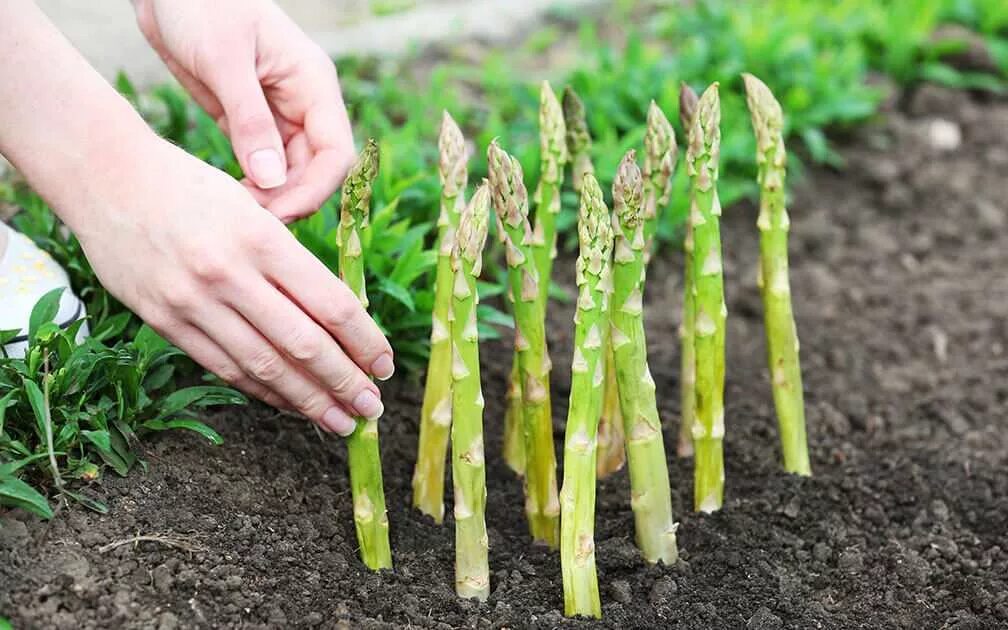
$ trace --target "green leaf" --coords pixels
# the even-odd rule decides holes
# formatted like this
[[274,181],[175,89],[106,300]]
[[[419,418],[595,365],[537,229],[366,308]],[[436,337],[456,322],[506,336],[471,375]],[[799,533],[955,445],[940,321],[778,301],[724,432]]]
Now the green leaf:
[[53,513],[45,497],[26,483],[14,477],[0,477],[0,504],[24,509],[46,519],[52,519]]
[[176,429],[183,429],[195,432],[202,436],[215,445],[221,445],[224,439],[213,429],[204,423],[191,419],[180,418],[178,419],[165,420],[157,419],[148,421],[142,424],[143,428],[155,431],[162,431]]
[[412,297],[410,293],[407,289],[387,278],[381,278],[378,284],[378,291],[391,297],[403,305],[411,312],[415,312],[415,305]]
[[230,388],[214,386],[195,386],[176,391],[165,398],[157,404],[159,419],[174,415],[191,407],[204,407],[220,405],[239,405],[247,402],[244,396]]
[[104,341],[120,337],[125,329],[128,325],[133,317],[132,313],[126,311],[105,319],[96,325],[91,331],[91,337],[100,341]]
[[81,432],[82,437],[92,444],[95,450],[104,462],[115,470],[115,472],[121,476],[127,476],[134,460],[125,458],[119,453],[113,450],[112,437],[108,431],[90,431],[86,430]]
[[87,508],[100,514],[105,514],[108,512],[108,508],[105,503],[89,497],[83,494],[66,490],[65,488],[62,493],[62,494],[74,500]]
[[29,338],[34,338],[37,331],[44,324],[52,322],[59,311],[60,301],[64,288],[61,287],[50,291],[41,297],[34,307],[30,315],[29,324]]
[[45,397],[42,391],[34,381],[25,379],[23,382],[26,394],[28,398],[36,419],[38,434],[41,437],[46,435]]

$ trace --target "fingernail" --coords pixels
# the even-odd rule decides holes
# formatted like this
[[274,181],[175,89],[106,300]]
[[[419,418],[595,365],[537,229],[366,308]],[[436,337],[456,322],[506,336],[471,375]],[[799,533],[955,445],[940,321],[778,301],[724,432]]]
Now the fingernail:
[[272,149],[263,149],[253,152],[249,157],[249,168],[251,177],[260,188],[267,189],[280,187],[286,183],[286,174],[284,164],[279,153]]
[[378,419],[382,414],[384,410],[383,405],[377,396],[370,390],[364,390],[354,399],[353,404],[356,411],[362,416],[370,420]]
[[333,407],[326,411],[322,419],[322,423],[327,427],[341,436],[346,437],[352,434],[356,427],[356,423],[341,409],[337,407]]
[[387,354],[383,354],[377,359],[373,363],[371,367],[371,372],[374,377],[383,381],[388,380],[394,373],[394,362],[391,356]]

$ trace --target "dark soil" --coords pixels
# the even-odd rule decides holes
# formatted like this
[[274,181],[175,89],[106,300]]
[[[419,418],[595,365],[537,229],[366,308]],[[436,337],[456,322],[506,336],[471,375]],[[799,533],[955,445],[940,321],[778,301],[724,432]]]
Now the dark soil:
[[[959,630],[1008,627],[1008,274],[1008,105],[927,86],[905,97],[899,109],[846,143],[847,171],[811,171],[792,201],[793,290],[801,339],[815,477],[803,480],[780,472],[754,268],[756,253],[755,209],[745,205],[726,210],[724,231],[729,315],[727,485],[725,510],[708,516],[691,513],[691,462],[670,460],[684,560],[674,567],[646,567],[635,552],[625,473],[601,483],[596,540],[605,619],[598,623],[563,620],[558,557],[527,542],[520,484],[495,455],[488,458],[492,596],[483,606],[453,595],[453,532],[451,522],[439,527],[410,509],[410,483],[421,391],[415,383],[395,382],[386,387],[382,442],[396,570],[373,575],[357,561],[343,445],[322,440],[304,423],[257,408],[231,411],[211,419],[228,441],[215,450],[190,437],[168,436],[151,443],[149,474],[122,479],[107,475],[96,489],[112,508],[106,517],[73,507],[48,524],[16,511],[4,514],[0,531],[0,613],[24,628],[330,627],[689,628],[954,628]],[[671,454],[678,412],[679,259],[672,254],[659,259],[651,275],[648,314],[652,369],[660,388]],[[498,453],[508,351],[503,343],[486,347],[487,453]],[[552,312],[555,418],[565,417],[570,347],[570,306]],[[166,536],[189,550],[156,541],[102,548],[137,535]]]

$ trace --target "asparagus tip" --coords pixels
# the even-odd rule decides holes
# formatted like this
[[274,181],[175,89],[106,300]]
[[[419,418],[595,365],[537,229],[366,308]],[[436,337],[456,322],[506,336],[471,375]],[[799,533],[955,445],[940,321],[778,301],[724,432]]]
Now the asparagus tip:
[[641,222],[641,202],[643,194],[643,178],[642,173],[636,162],[636,151],[631,149],[625,155],[619,166],[613,185],[613,198],[614,208],[617,218],[623,226],[634,227]]
[[781,106],[765,83],[750,73],[743,73],[742,77],[745,84],[747,104],[750,111],[758,145],[762,152],[779,139],[783,126],[783,114]]
[[680,82],[679,103],[679,113],[680,121],[684,129],[687,133],[692,125],[692,121],[696,111],[699,98],[697,94],[689,85],[684,82]]

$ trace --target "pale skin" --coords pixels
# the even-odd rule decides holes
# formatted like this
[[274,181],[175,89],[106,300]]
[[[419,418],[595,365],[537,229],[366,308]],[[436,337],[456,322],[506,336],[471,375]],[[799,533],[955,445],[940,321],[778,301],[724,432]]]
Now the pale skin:
[[79,54],[30,0],[0,0],[0,149],[77,236],[104,287],[158,331],[223,380],[275,407],[299,412],[327,431],[347,436],[355,427],[352,416],[376,417],[382,414],[381,394],[369,377],[388,379],[394,370],[391,346],[348,288],[294,239],[283,223],[313,213],[338,187],[355,157],[350,127],[334,66],[324,53],[270,0],[134,0],[139,27],[174,75],[229,136],[246,176],[240,183],[156,136],[130,106]]

